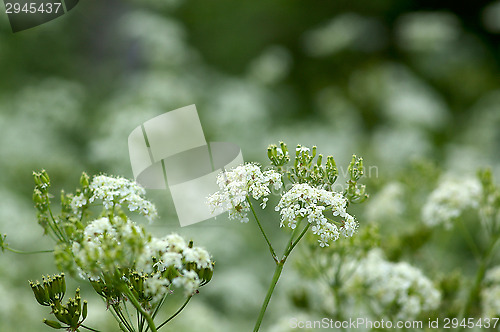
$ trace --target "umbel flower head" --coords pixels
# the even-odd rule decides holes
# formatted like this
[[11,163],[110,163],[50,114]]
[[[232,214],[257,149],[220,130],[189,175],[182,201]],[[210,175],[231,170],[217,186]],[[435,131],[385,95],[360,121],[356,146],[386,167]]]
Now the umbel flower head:
[[147,295],[153,296],[153,302],[159,300],[171,290],[170,286],[184,289],[186,295],[190,296],[197,292],[199,287],[207,283],[211,279],[213,272],[213,263],[209,253],[204,249],[200,247],[194,247],[192,242],[186,244],[185,240],[180,236],[176,234],[171,234],[161,238],[153,238],[146,245],[143,251],[137,260],[135,270],[142,274],[147,276],[145,283],[145,291]]
[[[151,220],[157,215],[155,206],[145,198],[145,190],[132,181],[119,177],[111,177],[103,175],[94,176],[92,180],[84,173],[80,180],[81,188],[74,194],[62,194],[62,215],[54,217],[48,212],[50,203],[48,191],[50,181],[46,172],[35,173],[36,188],[34,198],[39,210],[39,218],[44,218],[45,229],[52,232],[58,242],[54,252],[58,267],[71,273],[77,272],[80,277],[90,280],[95,290],[110,304],[116,304],[124,299],[123,286],[132,291],[146,308],[159,301],[174,288],[183,288],[187,296],[191,296],[197,292],[198,288],[211,280],[214,265],[209,252],[186,241],[175,233],[162,238],[154,238],[140,225],[131,220],[125,211],[138,212]],[[90,218],[91,205],[102,205],[102,211],[96,219]]]
[[62,303],[66,290],[66,283],[64,273],[58,275],[43,277],[43,283],[37,282],[29,282],[37,301],[44,306],[50,306],[52,313],[58,321],[54,321],[45,319],[42,321],[48,326],[56,329],[60,329],[64,328],[68,331],[78,331],[87,316],[87,301],[82,301],[81,298],[79,289],[76,290],[75,297],[68,300],[66,304]]
[[[143,228],[126,219],[116,217],[112,219],[101,218],[94,221],[85,228],[83,241],[73,243],[73,252],[75,261],[80,270],[80,275],[91,280],[97,292],[108,300],[119,301],[118,293],[112,288],[124,282],[137,293],[138,298],[144,300],[145,306],[149,306],[147,302],[156,303],[172,292],[172,288],[183,288],[187,296],[191,296],[196,293],[199,287],[209,282],[213,273],[213,263],[209,253],[202,248],[193,246],[192,242],[187,245],[183,238],[176,234],[171,234],[161,238],[155,238],[147,235]],[[113,284],[104,287],[111,280]]]
[[145,189],[140,186],[136,183],[121,177],[112,177],[104,175],[96,175],[92,180],[88,186],[88,192],[81,192],[74,196],[70,204],[76,214],[83,207],[96,201],[101,201],[105,209],[109,210],[115,207],[120,208],[125,207],[132,212],[136,211],[140,214],[145,216],[150,222],[157,217],[157,212],[155,206],[150,202],[144,198],[145,194]]
[[220,173],[217,178],[217,183],[220,190],[209,197],[207,201],[212,213],[220,213],[225,211],[229,211],[229,219],[237,219],[243,222],[248,222],[247,214],[251,209],[246,197],[252,197],[256,200],[262,199],[261,207],[265,208],[268,200],[268,196],[271,194],[270,185],[276,190],[280,189],[283,185],[280,174],[272,170],[262,172],[259,165],[254,163],[248,163],[239,166],[230,171]]
[[[354,218],[346,212],[347,200],[342,194],[313,187],[306,183],[298,183],[293,185],[291,189],[284,194],[275,209],[281,213],[281,227],[286,226],[295,229],[298,221],[305,219],[312,225],[312,233],[318,235],[320,246],[328,246],[330,241],[334,241],[338,239],[340,235],[347,237],[351,237],[355,232],[358,225]],[[342,221],[335,221],[331,218],[340,217]],[[325,213],[330,213],[330,218],[325,216]]]
[[416,318],[422,313],[436,309],[439,305],[441,300],[441,294],[434,286],[430,280],[418,269],[405,262],[394,263],[385,260],[383,255],[380,249],[374,249],[368,253],[366,258],[361,260],[353,276],[348,282],[347,287],[354,291],[360,291],[372,301],[371,307],[377,315],[381,315],[388,314],[395,318],[402,320],[411,320]]
[[114,273],[117,267],[124,269],[133,267],[135,257],[142,252],[148,237],[144,229],[136,224],[126,217],[104,217],[95,220],[88,224],[83,233],[83,238],[79,241],[72,242],[72,250],[76,264],[80,268],[81,274],[87,278],[95,280],[104,273]]
[[[268,149],[268,157],[274,168],[263,172],[258,164],[250,163],[239,166],[229,171],[222,172],[217,179],[220,190],[208,197],[207,202],[213,213],[229,212],[229,218],[245,222],[249,220],[247,216],[252,207],[250,199],[262,200],[261,207],[265,208],[272,188],[281,194],[281,198],[275,209],[281,216],[280,227],[287,226],[294,230],[303,218],[312,225],[311,229],[314,234],[318,235],[318,243],[323,247],[336,240],[341,236],[350,237],[354,234],[358,226],[355,218],[346,211],[349,202],[355,203],[364,201],[367,197],[364,186],[356,184],[363,175],[363,164],[361,159],[354,156],[349,166],[349,177],[345,191],[341,193],[331,190],[338,176],[338,172],[333,156],[327,156],[323,165],[323,155],[317,155],[316,146],[311,149],[300,145],[297,145],[293,167],[287,167],[290,157],[286,143],[280,142],[279,146],[271,145]],[[288,190],[283,191],[285,179],[292,183]]]
[[439,185],[430,195],[422,210],[422,219],[425,224],[432,227],[434,226],[443,225],[447,228],[450,228],[454,219],[460,216],[463,211],[469,208],[478,208],[482,192],[481,182],[475,178],[469,178],[459,179],[448,176],[442,180]]

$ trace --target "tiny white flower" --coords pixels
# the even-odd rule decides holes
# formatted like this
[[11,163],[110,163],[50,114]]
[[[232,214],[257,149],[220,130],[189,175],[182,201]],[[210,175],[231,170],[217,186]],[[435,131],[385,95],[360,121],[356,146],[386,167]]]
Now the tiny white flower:
[[[313,187],[306,183],[294,184],[291,189],[284,194],[275,209],[281,213],[281,220],[280,227],[286,225],[295,230],[298,219],[306,218],[308,222],[312,224],[312,232],[319,237],[318,241],[321,247],[328,246],[331,241],[336,241],[340,235],[347,237],[352,237],[358,226],[354,218],[346,212],[347,199],[342,194]],[[332,217],[340,217],[345,219],[345,221],[339,221],[337,226],[334,222],[330,222],[324,214],[326,209],[330,210]]]
[[272,170],[262,172],[259,165],[248,163],[237,167],[230,171],[223,172],[217,176],[217,183],[220,190],[207,198],[207,203],[212,212],[217,214],[225,211],[229,211],[229,219],[237,219],[243,222],[248,222],[247,214],[250,210],[250,206],[247,200],[248,196],[258,200],[262,199],[261,207],[265,208],[268,198],[271,193],[270,186],[272,186],[275,190],[279,190],[283,185],[280,174]]
[[[150,202],[144,198],[145,194],[145,189],[141,187],[136,183],[124,178],[118,177],[111,177],[103,175],[98,175],[93,178],[89,186],[92,193],[92,195],[89,199],[89,203],[99,200],[103,200],[103,206],[107,209],[111,209],[115,206],[122,207],[127,207],[131,211],[136,211],[146,217],[150,222],[157,217],[157,212],[155,206]],[[82,199],[77,196],[71,201],[75,209],[80,204]]]

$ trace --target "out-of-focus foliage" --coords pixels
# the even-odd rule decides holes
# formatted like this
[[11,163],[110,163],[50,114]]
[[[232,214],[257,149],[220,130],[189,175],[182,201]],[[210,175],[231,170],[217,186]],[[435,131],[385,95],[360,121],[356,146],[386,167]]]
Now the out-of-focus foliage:
[[[476,267],[472,252],[458,231],[437,230],[432,234],[422,227],[421,209],[443,174],[472,177],[478,167],[490,166],[499,180],[500,119],[500,1],[435,1],[397,0],[327,1],[135,0],[116,1],[82,1],[68,14],[41,26],[13,35],[2,5],[0,17],[0,234],[7,233],[11,247],[41,250],[48,242],[38,241],[42,231],[37,225],[31,202],[32,170],[46,168],[59,188],[73,188],[81,171],[92,173],[106,172],[132,178],[127,145],[128,133],[146,120],[176,108],[196,103],[207,141],[229,141],[240,145],[247,161],[264,161],[267,144],[283,140],[291,144],[314,145],[335,157],[338,165],[347,164],[353,152],[364,157],[366,170],[364,181],[371,196],[364,208],[353,206],[357,220],[379,224],[381,243],[388,261],[406,261],[420,268],[444,290],[442,301],[449,301],[452,313],[455,285],[463,280],[448,271],[471,276]],[[273,262],[260,260],[266,249],[254,224],[239,225],[220,218],[180,230],[170,195],[164,192],[152,193],[162,219],[148,230],[162,235],[175,230],[209,249],[217,261],[217,275],[188,309],[171,323],[175,331],[192,331],[202,327],[208,331],[251,330]],[[0,331],[42,331],[41,313],[34,304],[27,280],[37,278],[42,273],[58,273],[49,256],[16,256],[5,252],[0,258]],[[287,277],[276,291],[263,329],[285,330],[288,317],[305,317],[290,298],[296,283],[315,284],[288,266]],[[90,310],[88,323],[113,332],[113,322],[106,322],[106,313]],[[263,212],[264,228],[276,239],[281,239],[278,222]],[[477,217],[466,211],[463,220],[466,228],[473,230]],[[89,299],[89,308],[99,307],[98,299]]]

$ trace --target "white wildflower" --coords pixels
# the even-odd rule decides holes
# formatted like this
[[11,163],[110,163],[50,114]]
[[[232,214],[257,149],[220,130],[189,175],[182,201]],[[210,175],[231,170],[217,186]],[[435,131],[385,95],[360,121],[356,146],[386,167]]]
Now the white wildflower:
[[441,298],[440,292],[435,288],[430,280],[418,269],[405,262],[393,263],[385,260],[380,249],[373,249],[365,259],[361,260],[358,267],[353,276],[348,282],[346,288],[354,290],[363,289],[364,296],[368,296],[373,303],[372,307],[377,315],[383,315],[389,313],[394,317],[401,320],[413,320],[421,313],[428,311],[435,310],[439,305]]
[[136,183],[121,177],[110,177],[103,175],[98,175],[93,178],[89,188],[92,194],[88,201],[88,203],[83,194],[74,197],[71,203],[72,208],[75,212],[85,204],[92,203],[97,200],[102,200],[104,207],[109,210],[115,206],[120,207],[125,207],[132,211],[136,211],[151,221],[157,216],[157,212],[155,206],[144,198],[145,194],[145,190]]
[[429,226],[435,226],[443,224],[447,228],[451,227],[452,220],[460,216],[463,211],[469,208],[478,208],[482,189],[480,182],[474,178],[468,178],[460,180],[450,177],[446,177],[430,195],[422,210],[422,216],[423,222]]
[[161,239],[153,238],[146,244],[142,253],[137,259],[136,265],[138,270],[146,273],[150,273],[154,271],[164,272],[168,267],[173,266],[178,269],[181,269],[183,265],[183,256],[182,252],[187,248],[185,241],[182,237],[176,234],[170,234]]
[[497,266],[487,271],[484,281],[485,286],[482,291],[481,294],[483,317],[498,317],[500,314],[500,266]]
[[167,278],[164,278],[158,273],[148,276],[144,282],[144,287],[146,295],[152,296],[152,303],[158,303],[166,294],[171,292],[169,287],[171,283]]
[[169,289],[170,283],[177,287],[182,287],[188,295],[192,295],[199,287],[201,282],[196,271],[204,269],[213,270],[212,261],[209,253],[205,250],[199,247],[192,247],[187,246],[184,239],[180,236],[176,234],[171,234],[160,239],[154,238],[147,243],[142,252],[138,257],[136,263],[136,270],[150,275],[153,279],[148,286],[152,293],[157,294],[152,290],[159,287],[166,286],[161,291],[162,295],[157,295],[160,300]]
[[81,242],[73,242],[72,246],[72,250],[77,266],[82,270],[82,274],[94,280],[98,278],[102,273],[113,272],[117,267],[124,268],[132,268],[136,256],[141,252],[146,241],[145,231],[130,220],[117,217],[111,219],[106,217],[95,220],[85,227]]
[[[312,232],[319,236],[319,240],[320,246],[328,246],[329,242],[337,240],[341,235],[348,237],[353,235],[358,226],[353,216],[349,215],[346,211],[347,200],[342,194],[313,187],[305,183],[300,184],[294,184],[290,190],[283,195],[275,210],[280,211],[281,217],[280,227],[287,226],[295,230],[298,220],[305,219],[312,224]],[[325,216],[324,212],[330,211],[332,217],[339,217],[344,219],[344,221],[335,221]]]
[[183,270],[182,275],[176,278],[172,281],[172,284],[176,287],[180,287],[184,288],[186,295],[192,295],[196,292],[200,285],[200,281],[198,275],[193,271]]
[[192,248],[188,248],[184,249],[183,254],[186,262],[191,262],[196,263],[198,269],[207,268],[211,267],[211,262],[209,253],[206,250],[199,247],[196,247]]
[[252,197],[256,200],[263,199],[262,208],[266,207],[267,198],[271,193],[270,185],[276,190],[280,189],[283,185],[280,174],[272,170],[262,172],[260,168],[257,164],[248,163],[237,167],[230,171],[221,173],[217,178],[217,183],[220,189],[219,191],[208,197],[207,201],[212,213],[220,213],[225,211],[229,211],[229,219],[238,219],[242,222],[248,222],[247,214],[250,210],[250,206],[247,201],[247,197]]
[[88,202],[85,196],[81,193],[78,195],[73,197],[72,202],[71,200],[70,205],[74,213],[77,214],[79,209],[88,204]]

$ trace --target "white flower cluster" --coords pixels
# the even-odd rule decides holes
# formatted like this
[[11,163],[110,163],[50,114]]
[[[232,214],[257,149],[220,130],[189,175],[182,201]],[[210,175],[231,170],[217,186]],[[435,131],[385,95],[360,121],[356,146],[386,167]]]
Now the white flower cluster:
[[374,249],[368,253],[367,257],[359,262],[359,266],[352,277],[348,282],[347,288],[354,290],[367,289],[365,295],[369,297],[373,302],[373,308],[376,314],[381,315],[385,313],[392,313],[392,318],[403,320],[408,320],[415,319],[420,313],[435,309],[439,306],[441,298],[440,292],[435,288],[430,280],[418,269],[405,262],[393,263],[385,260],[380,249]]
[[498,317],[500,314],[500,266],[497,266],[487,271],[484,281],[485,285],[481,293],[482,305],[483,313],[483,317]]
[[449,177],[442,181],[438,187],[432,192],[422,210],[422,216],[423,222],[429,226],[443,225],[449,229],[453,219],[459,217],[462,212],[469,208],[478,208],[482,190],[479,180],[473,178],[469,178],[460,180]]
[[170,291],[170,285],[183,288],[187,295],[193,295],[200,286],[201,281],[198,275],[195,271],[188,268],[188,264],[199,270],[205,269],[212,270],[212,264],[210,254],[202,248],[188,246],[183,238],[176,234],[171,234],[161,239],[154,238],[146,244],[143,251],[137,260],[136,267],[137,271],[148,275],[145,284],[146,294],[153,296],[153,302],[157,301]]
[[102,200],[103,206],[107,209],[111,209],[115,206],[120,207],[124,205],[131,211],[136,211],[147,218],[150,222],[158,215],[155,206],[149,201],[144,198],[146,191],[136,183],[121,177],[111,177],[103,175],[98,175],[93,178],[89,188],[92,194],[88,201],[82,193],[74,197],[71,203],[73,210],[77,213],[78,209],[87,204],[92,203],[97,200]]
[[83,233],[83,239],[79,242],[73,242],[72,247],[72,251],[77,265],[81,270],[82,277],[89,278],[93,280],[97,280],[101,274],[109,272],[113,273],[116,268],[128,268],[132,267],[136,256],[140,253],[147,239],[144,229],[132,222],[131,220],[118,217],[112,218],[104,217],[93,221],[87,225]]
[[208,197],[207,201],[212,213],[221,213],[225,211],[229,211],[229,219],[238,219],[242,222],[248,222],[247,214],[251,209],[246,199],[248,195],[257,200],[262,199],[261,207],[265,209],[271,190],[269,188],[272,184],[275,190],[279,190],[283,185],[280,174],[272,170],[262,172],[258,164],[248,163],[237,167],[230,171],[219,174],[217,179],[217,183],[220,189],[219,191]]
[[[294,184],[291,189],[284,194],[275,209],[276,211],[280,211],[281,217],[281,227],[286,225],[294,230],[300,218],[307,218],[307,221],[312,224],[312,232],[319,236],[319,242],[321,247],[329,246],[329,242],[337,240],[341,234],[346,237],[351,237],[355,232],[358,226],[353,216],[349,215],[346,211],[347,200],[342,194],[313,187],[305,183]],[[323,214],[328,211],[331,211],[333,217],[339,216],[345,220],[339,222],[334,221]]]
[[117,272],[117,268],[134,270],[146,276],[145,285],[146,294],[153,297],[153,301],[158,301],[171,291],[170,286],[184,288],[187,295],[193,295],[199,287],[202,281],[198,275],[197,271],[206,270],[213,271],[212,263],[210,255],[207,251],[199,247],[190,247],[180,235],[173,234],[160,238],[150,238],[141,227],[129,220],[116,217],[111,219],[106,217],[95,220],[84,229],[82,242],[73,242],[72,250],[76,263],[80,270],[81,277],[99,280],[104,274]]

